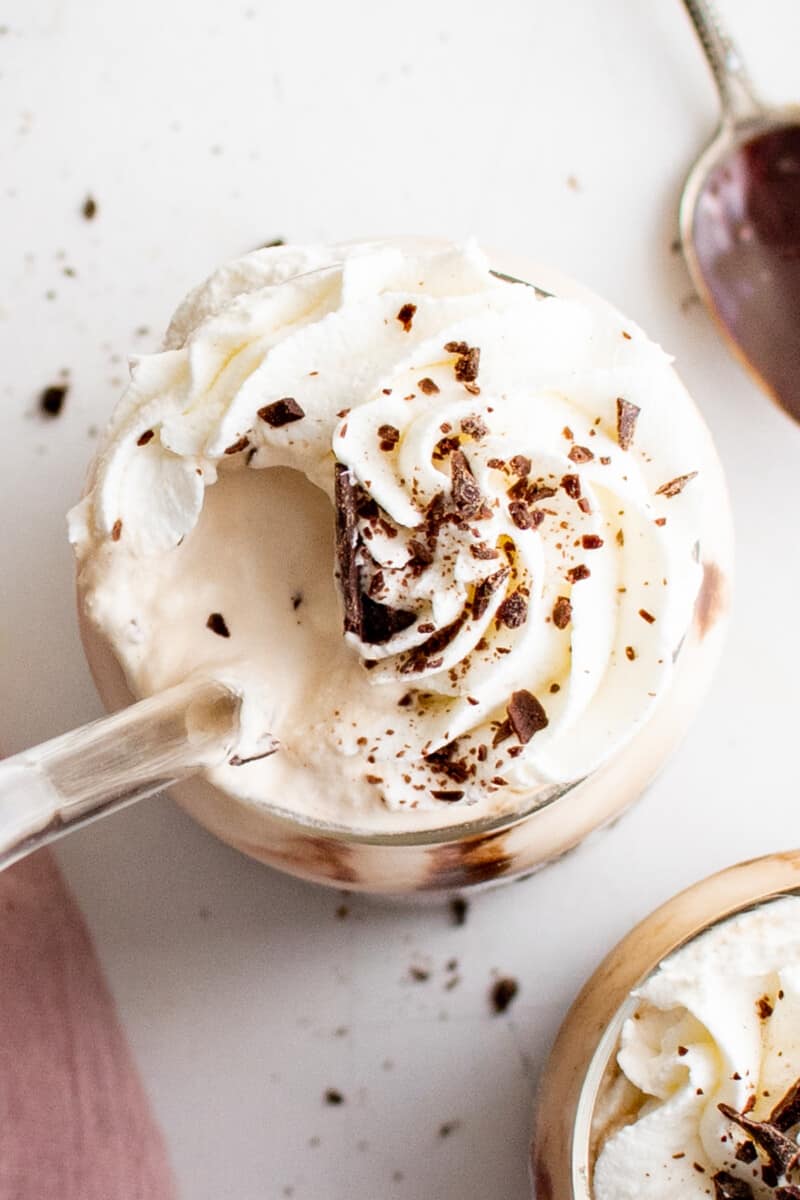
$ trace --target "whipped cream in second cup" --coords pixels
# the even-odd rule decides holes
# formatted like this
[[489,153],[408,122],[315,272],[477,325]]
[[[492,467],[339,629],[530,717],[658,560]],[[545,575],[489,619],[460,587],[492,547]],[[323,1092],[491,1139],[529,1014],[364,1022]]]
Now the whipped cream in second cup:
[[[620,1073],[597,1107],[598,1136],[603,1143],[595,1166],[593,1196],[598,1200],[694,1200],[711,1196],[758,1200],[772,1196],[785,1180],[781,1163],[800,1150],[794,1135],[800,1123],[800,897],[788,896],[762,905],[713,927],[667,959],[635,994],[636,1010],[623,1027],[618,1058]],[[800,1181],[800,1171],[792,1170],[791,1182]]]
[[586,776],[633,737],[669,686],[675,656],[689,627],[701,577],[697,539],[704,505],[712,501],[699,466],[708,459],[708,435],[664,355],[636,326],[609,311],[555,298],[495,277],[476,245],[411,248],[388,244],[262,249],[220,270],[179,307],[161,353],[133,359],[131,384],[117,409],[70,524],[87,614],[111,644],[135,694],[146,695],[204,669],[233,681],[245,695],[246,735],[236,759],[210,776],[226,792],[346,827],[401,829],[457,823],[521,808]]

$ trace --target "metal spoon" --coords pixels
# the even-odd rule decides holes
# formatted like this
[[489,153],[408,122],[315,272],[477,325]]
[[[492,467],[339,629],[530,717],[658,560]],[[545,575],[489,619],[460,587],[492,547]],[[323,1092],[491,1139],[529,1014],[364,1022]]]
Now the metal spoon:
[[796,419],[800,421],[800,107],[766,108],[756,97],[737,48],[723,28],[712,0],[683,0],[713,73],[723,109],[719,129],[688,175],[680,202],[680,233],[685,258],[697,291],[719,324],[731,348],[773,398]]

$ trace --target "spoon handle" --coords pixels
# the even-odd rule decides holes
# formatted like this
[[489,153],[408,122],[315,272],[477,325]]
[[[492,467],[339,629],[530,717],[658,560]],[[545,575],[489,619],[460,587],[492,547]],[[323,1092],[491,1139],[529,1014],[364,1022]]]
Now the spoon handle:
[[189,681],[110,716],[91,723],[0,762],[0,870],[79,825],[152,794],[203,767],[222,762],[231,753],[239,728],[240,697],[218,681],[204,679]]
[[714,77],[721,101],[723,121],[732,124],[758,116],[764,110],[756,96],[740,53],[735,43],[724,27],[714,0],[682,0],[691,19]]

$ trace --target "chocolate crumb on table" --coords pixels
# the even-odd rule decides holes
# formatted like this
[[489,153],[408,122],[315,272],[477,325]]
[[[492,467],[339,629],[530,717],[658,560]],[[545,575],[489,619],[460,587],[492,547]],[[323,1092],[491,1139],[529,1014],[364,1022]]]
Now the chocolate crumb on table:
[[327,1088],[323,1097],[325,1105],[334,1106],[339,1106],[345,1103],[345,1097],[338,1089],[332,1088]]
[[258,409],[258,417],[272,427],[277,428],[299,420],[305,417],[305,412],[293,397],[285,397]]
[[490,991],[490,1002],[495,1013],[500,1014],[506,1011],[517,996],[519,989],[518,981],[512,977],[502,977],[495,982]]
[[67,384],[48,385],[39,395],[39,408],[42,414],[48,417],[56,417],[61,414],[69,389]]
[[82,215],[85,220],[89,221],[94,219],[98,212],[98,207],[97,202],[91,194],[87,194],[81,209]]
[[634,440],[636,426],[640,412],[640,407],[620,397],[616,399],[617,421],[617,435],[620,448],[626,451],[629,450]]
[[220,637],[227,638],[231,636],[226,622],[222,614],[218,612],[214,612],[209,615],[206,624],[207,628]]

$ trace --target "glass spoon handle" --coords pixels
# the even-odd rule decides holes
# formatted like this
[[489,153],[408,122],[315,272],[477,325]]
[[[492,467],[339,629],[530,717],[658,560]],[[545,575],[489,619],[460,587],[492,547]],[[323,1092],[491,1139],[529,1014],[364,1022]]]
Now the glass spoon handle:
[[239,731],[240,697],[218,680],[194,679],[0,762],[0,869],[72,829],[153,793],[204,767],[221,763],[234,751]]
[[698,36],[716,83],[722,106],[723,121],[731,125],[757,116],[764,110],[755,93],[741,55],[735,43],[723,26],[716,4],[711,0],[683,0]]

